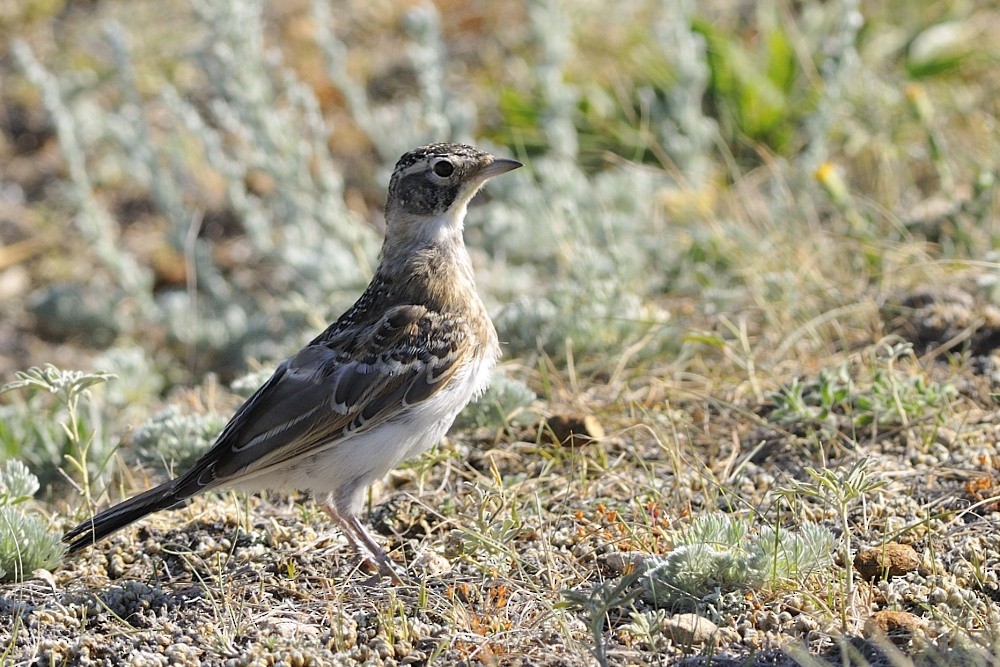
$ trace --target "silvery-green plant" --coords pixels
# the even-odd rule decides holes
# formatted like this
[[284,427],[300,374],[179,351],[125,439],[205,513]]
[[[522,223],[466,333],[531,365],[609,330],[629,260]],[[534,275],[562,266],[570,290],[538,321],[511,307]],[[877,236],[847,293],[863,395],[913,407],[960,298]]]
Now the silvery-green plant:
[[[257,195],[265,210],[260,229],[253,235],[259,251],[270,251],[280,273],[292,272],[287,278],[307,300],[365,285],[370,269],[360,260],[374,251],[375,235],[347,208],[343,198],[343,180],[325,145],[330,131],[321,115],[315,95],[284,65],[280,52],[263,44],[262,1],[246,2],[198,2],[194,5],[213,36],[201,55],[210,87],[218,96],[210,103],[210,120],[224,131],[221,135],[210,133],[206,124],[197,125],[196,113],[183,114],[196,122],[190,129],[199,137],[206,136],[206,149],[231,151],[228,161],[220,160],[219,167],[237,168],[241,173],[224,173],[231,188],[253,169],[268,175],[276,182],[269,195]],[[235,200],[254,199],[247,192],[240,192]]]
[[160,370],[142,347],[121,345],[111,347],[94,359],[93,367],[105,369],[108,374],[115,376],[115,381],[106,384],[105,399],[108,404],[119,409],[135,408],[144,405],[159,395],[165,386],[166,380]]
[[44,471],[43,477],[54,476],[62,460],[66,434],[56,419],[52,418],[54,410],[53,406],[45,400],[44,396],[34,394],[24,397],[12,398],[9,404],[0,404],[0,459],[22,458],[28,461],[33,467]]
[[[320,304],[341,307],[368,281],[377,236],[344,204],[342,178],[327,149],[328,130],[314,95],[282,62],[278,51],[263,46],[262,2],[193,3],[208,33],[197,52],[211,98],[198,108],[169,84],[154,96],[138,92],[127,36],[122,26],[111,22],[104,27],[122,100],[117,108],[103,108],[86,85],[67,93],[67,85],[45,69],[24,43],[17,46],[18,63],[42,92],[46,107],[55,120],[80,214],[73,218],[119,287],[103,291],[117,301],[139,304],[138,317],[120,318],[136,327],[161,326],[191,359],[200,349],[203,359],[241,360],[247,355],[277,357],[299,340],[282,342],[273,329],[272,304],[260,301],[221,273],[208,240],[198,234],[208,201],[196,186],[204,169],[214,170],[226,184],[224,204],[236,215],[252,248],[254,264],[270,267],[268,289],[285,295],[289,330]],[[186,289],[164,290],[153,296],[150,276],[118,242],[116,225],[97,200],[86,163],[95,141],[100,138],[103,161],[116,163],[122,178],[149,192],[152,201],[170,224],[166,239],[188,265]],[[246,183],[254,173],[266,175],[275,184],[265,192],[251,192]],[[172,141],[163,141],[162,125],[172,133]],[[149,118],[156,116],[157,132]]]
[[[45,93],[46,106],[57,121],[75,188],[95,202],[86,167],[91,144],[77,140],[84,124],[102,139],[102,160],[116,163],[123,178],[146,192],[171,226],[166,237],[187,267],[186,286],[151,293],[151,281],[125,280],[123,265],[136,262],[112,244],[99,255],[125,290],[147,306],[126,336],[151,323],[165,330],[176,355],[189,361],[190,369],[234,369],[248,357],[278,359],[301,341],[293,337],[310,318],[323,318],[347,304],[370,275],[377,236],[345,206],[342,174],[326,150],[329,131],[315,97],[263,37],[262,2],[192,2],[206,35],[194,48],[206,98],[196,105],[187,92],[166,84],[154,94],[138,91],[127,34],[122,26],[110,22],[104,31],[113,61],[113,85],[121,91],[119,107],[104,110],[83,85],[69,98],[59,80],[43,68],[25,46],[19,48],[21,64]],[[503,261],[503,272],[487,266],[482,284],[492,291],[491,302],[512,304],[499,310],[498,324],[514,355],[542,349],[551,356],[621,349],[662,330],[666,316],[647,297],[688,271],[672,270],[691,244],[663,241],[668,230],[656,194],[671,181],[664,171],[620,165],[590,175],[578,167],[580,149],[575,121],[582,90],[566,74],[576,54],[570,18],[561,3],[539,0],[529,6],[530,22],[542,52],[532,71],[540,96],[539,118],[549,154],[535,159],[537,182],[525,174],[490,189],[509,204],[471,212],[470,241]],[[347,73],[347,47],[334,32],[328,3],[316,0],[312,9],[329,79],[343,92],[348,108],[388,164],[412,145],[432,139],[470,140],[477,119],[467,96],[448,88],[449,64],[436,10],[426,5],[409,11],[403,25],[412,39],[407,52],[417,77],[413,98],[379,108]],[[234,280],[218,267],[209,240],[199,234],[207,202],[195,185],[207,169],[225,183],[223,204],[244,229],[251,254],[242,262],[268,270],[268,293],[282,295],[280,300],[261,295],[253,280]],[[675,148],[693,180],[704,167],[680,155],[706,146],[707,124],[695,111],[693,86],[705,86],[704,48],[691,48],[690,61],[673,63],[682,74],[668,111],[657,108],[655,121],[674,137],[668,118],[683,106],[683,133],[691,145]],[[672,53],[702,44],[685,19],[689,8],[680,7],[680,20],[665,12],[661,47]],[[96,238],[114,238],[114,226],[105,214],[88,234]],[[273,185],[262,192],[247,185],[261,173]]]
[[578,164],[578,145],[574,123],[575,105],[580,93],[565,78],[565,68],[573,53],[568,22],[557,2],[539,2],[531,4],[532,27],[544,49],[534,72],[540,86],[542,130],[551,152],[532,161],[535,180],[509,179],[502,194],[510,204],[482,223],[483,245],[504,256],[508,263],[536,279],[496,281],[497,299],[508,304],[496,317],[498,329],[514,355],[542,349],[552,357],[563,357],[568,346],[579,353],[600,352],[622,348],[637,339],[664,318],[641,298],[650,286],[648,261],[670,245],[647,241],[658,234],[655,192],[667,182],[663,173],[634,167],[613,168],[589,177]]
[[224,416],[214,413],[201,414],[195,413],[183,414],[178,406],[170,405],[136,428],[131,435],[137,452],[142,459],[152,462],[187,467],[191,464],[213,444],[227,422]]
[[96,197],[89,173],[78,117],[82,110],[73,107],[68,99],[67,85],[45,69],[24,41],[15,41],[11,49],[15,59],[30,80],[39,90],[46,108],[53,120],[70,176],[70,191],[78,211],[74,223],[97,257],[108,269],[114,277],[118,289],[103,289],[109,304],[116,302],[120,308],[128,305],[122,294],[135,301],[142,311],[149,311],[152,305],[152,273],[147,269],[140,266],[133,256],[124,250],[118,241],[119,233],[112,217]]
[[36,514],[25,513],[25,505],[32,500],[39,487],[38,480],[21,461],[12,458],[0,470],[0,581],[19,581],[24,579],[26,574],[40,568],[52,568],[64,551],[59,535],[48,532],[44,521]]
[[[155,94],[138,90],[126,30],[113,22],[105,27],[115,75],[109,80],[122,94],[97,101],[84,85],[72,94],[21,45],[18,60],[41,90],[57,126],[81,206],[96,202],[86,166],[95,143],[79,140],[84,125],[101,138],[102,161],[116,162],[123,179],[147,192],[171,226],[167,238],[188,268],[187,285],[152,293],[151,280],[126,279],[126,264],[139,265],[112,243],[116,230],[106,214],[84,232],[88,238],[104,239],[97,253],[125,291],[147,306],[126,336],[151,323],[165,330],[177,356],[188,358],[192,370],[237,368],[248,356],[275,360],[302,342],[292,333],[348,304],[371,272],[378,236],[346,207],[341,169],[327,153],[329,130],[315,96],[264,37],[263,2],[192,2],[205,34],[189,51],[196,57],[202,103],[195,104],[189,92],[166,84]],[[588,93],[570,74],[578,53],[569,6],[548,0],[529,3],[529,24],[540,52],[530,71],[545,154],[531,157],[534,177],[524,172],[490,189],[508,205],[471,211],[469,241],[499,260],[478,269],[494,303],[498,326],[513,354],[605,354],[646,340],[658,345],[679,340],[664,336],[668,314],[656,308],[651,297],[665,290],[682,291],[732,283],[731,248],[748,238],[743,225],[719,219],[714,230],[670,224],[660,203],[664,192],[708,181],[715,130],[698,103],[710,72],[705,38],[692,28],[693,10],[689,3],[661,3],[651,38],[677,80],[647,108],[652,135],[680,170],[645,168],[619,161],[593,173],[580,168],[579,106]],[[468,97],[446,85],[451,73],[437,11],[429,5],[409,10],[403,24],[412,41],[406,51],[416,76],[413,96],[378,107],[347,71],[348,47],[335,32],[329,2],[312,2],[316,36],[330,81],[342,92],[349,112],[370,138],[387,167],[404,150],[430,139],[471,140],[477,117]],[[196,185],[207,169],[224,185],[222,205],[241,225],[250,253],[240,263],[267,271],[269,298],[252,278],[226,276],[200,229],[208,204]],[[260,174],[272,185],[262,190],[248,186]],[[118,108],[102,109],[109,99],[121,98]]]
[[[704,37],[691,29],[695,3],[691,0],[662,0],[660,14],[654,28],[656,41],[672,68],[676,82],[665,92],[664,107],[654,112],[658,120],[658,139],[687,181],[686,186],[697,188],[705,185],[712,172],[711,156],[718,130],[715,121],[706,116],[703,110],[703,100],[711,72],[707,60],[707,47]],[[650,91],[646,91],[647,107],[654,107],[658,101]]]
[[0,505],[16,505],[31,499],[39,488],[38,480],[22,462],[16,459],[10,459],[0,473]]
[[[389,168],[398,156],[416,146],[447,138],[464,143],[472,140],[477,118],[475,105],[465,96],[457,94],[446,85],[447,69],[446,45],[442,37],[439,12],[432,3],[420,4],[408,10],[404,17],[403,26],[411,40],[406,50],[414,74],[416,87],[415,95],[380,105],[373,104],[362,85],[349,74],[346,67],[349,48],[334,32],[329,0],[312,0],[311,7],[316,29],[316,43],[323,53],[326,75],[343,95],[354,122],[367,133],[379,155]],[[391,126],[392,132],[384,131]]]
[[670,611],[658,608],[646,611],[633,611],[629,613],[630,622],[621,627],[621,632],[640,642],[645,650],[650,651],[661,650],[666,642],[666,638],[662,630],[663,623],[671,616]]
[[[93,399],[92,389],[111,380],[114,376],[104,371],[89,372],[64,370],[48,364],[43,367],[33,367],[26,371],[17,371],[14,380],[0,387],[0,394],[16,390],[26,390],[28,395],[17,418],[31,422],[32,426],[21,430],[27,435],[38,435],[38,440],[21,442],[23,455],[38,457],[41,453],[41,464],[51,467],[60,467],[67,463],[74,480],[80,485],[85,497],[90,498],[94,483],[106,471],[106,463],[114,448],[105,430],[99,401]],[[41,394],[50,396],[56,400],[47,410],[35,411],[43,402],[37,397]],[[61,433],[61,438],[52,437],[54,424]]]
[[642,583],[646,597],[656,606],[673,610],[700,609],[732,592],[761,587],[775,588],[789,581],[800,581],[832,564],[830,554],[836,540],[830,531],[816,524],[807,523],[795,529],[781,529],[765,524],[756,529],[746,519],[720,513],[711,513],[696,518],[690,526],[677,532],[675,548],[664,556],[650,556]]
[[833,5],[836,9],[828,13],[824,12],[823,25],[815,27],[824,31],[824,57],[819,71],[824,83],[819,89],[820,96],[815,109],[805,120],[806,149],[799,156],[800,174],[813,174],[821,164],[830,157],[829,138],[833,124],[848,110],[845,93],[851,89],[864,90],[866,83],[859,85],[859,78],[865,80],[870,76],[861,65],[861,59],[856,46],[859,33],[864,26],[865,20],[861,10],[859,0],[841,0]]
[[523,382],[509,377],[501,371],[497,370],[492,373],[491,383],[485,392],[474,400],[460,413],[455,422],[453,428],[492,428],[497,429],[505,427],[525,408],[529,406],[537,397]]
[[273,369],[265,367],[238,377],[231,382],[230,388],[234,393],[243,398],[249,398],[256,391],[270,378],[274,371]]

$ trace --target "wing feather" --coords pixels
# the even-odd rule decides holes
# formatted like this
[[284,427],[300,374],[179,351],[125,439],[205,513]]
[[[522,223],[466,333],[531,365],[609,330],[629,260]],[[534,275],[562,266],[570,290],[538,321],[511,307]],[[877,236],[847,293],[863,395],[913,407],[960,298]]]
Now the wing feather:
[[315,453],[357,433],[363,432],[391,418],[402,410],[429,400],[448,383],[463,361],[468,337],[466,325],[461,319],[447,318],[422,306],[404,305],[389,309],[377,322],[317,339],[279,367],[271,378],[241,407],[209,452],[187,473],[177,480],[177,495],[188,496],[210,486],[220,486]]

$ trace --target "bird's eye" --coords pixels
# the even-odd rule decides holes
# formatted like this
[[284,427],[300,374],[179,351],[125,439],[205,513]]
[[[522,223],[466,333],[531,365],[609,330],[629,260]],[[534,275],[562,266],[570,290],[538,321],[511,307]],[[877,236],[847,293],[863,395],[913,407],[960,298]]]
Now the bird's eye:
[[454,171],[454,167],[452,163],[447,160],[441,160],[434,164],[433,169],[435,174],[441,177],[449,177]]

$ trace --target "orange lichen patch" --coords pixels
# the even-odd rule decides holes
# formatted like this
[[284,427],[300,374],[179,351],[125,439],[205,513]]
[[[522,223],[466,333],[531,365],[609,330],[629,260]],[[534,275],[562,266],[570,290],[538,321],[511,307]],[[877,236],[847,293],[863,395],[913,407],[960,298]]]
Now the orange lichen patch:
[[576,532],[579,539],[596,539],[601,542],[611,544],[619,551],[640,551],[648,553],[663,553],[668,546],[666,539],[666,532],[670,522],[665,509],[661,503],[651,501],[643,502],[637,500],[633,503],[627,518],[618,510],[613,509],[602,503],[598,503],[591,512],[579,509],[573,514],[577,522]]
[[964,482],[963,488],[970,500],[976,503],[981,503],[984,510],[993,512],[1000,511],[1000,472],[991,457],[982,454],[979,458],[979,464],[983,467],[984,472]]

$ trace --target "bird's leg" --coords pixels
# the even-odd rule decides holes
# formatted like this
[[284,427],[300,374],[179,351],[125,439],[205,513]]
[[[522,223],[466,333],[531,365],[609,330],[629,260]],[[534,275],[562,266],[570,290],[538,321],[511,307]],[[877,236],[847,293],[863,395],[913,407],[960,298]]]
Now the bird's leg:
[[387,576],[393,583],[402,584],[402,579],[388,555],[353,515],[342,516],[331,503],[321,503],[321,507],[341,530],[347,539],[363,559],[367,565],[377,570],[380,576]]
[[375,567],[376,565],[367,555],[366,551],[357,540],[349,526],[331,503],[320,503],[320,506],[333,522],[334,522],[344,535],[352,547],[362,555],[368,563]]
[[353,530],[355,536],[374,559],[380,574],[388,578],[395,584],[402,584],[403,580],[400,572],[388,555],[354,515],[349,514],[340,518]]

